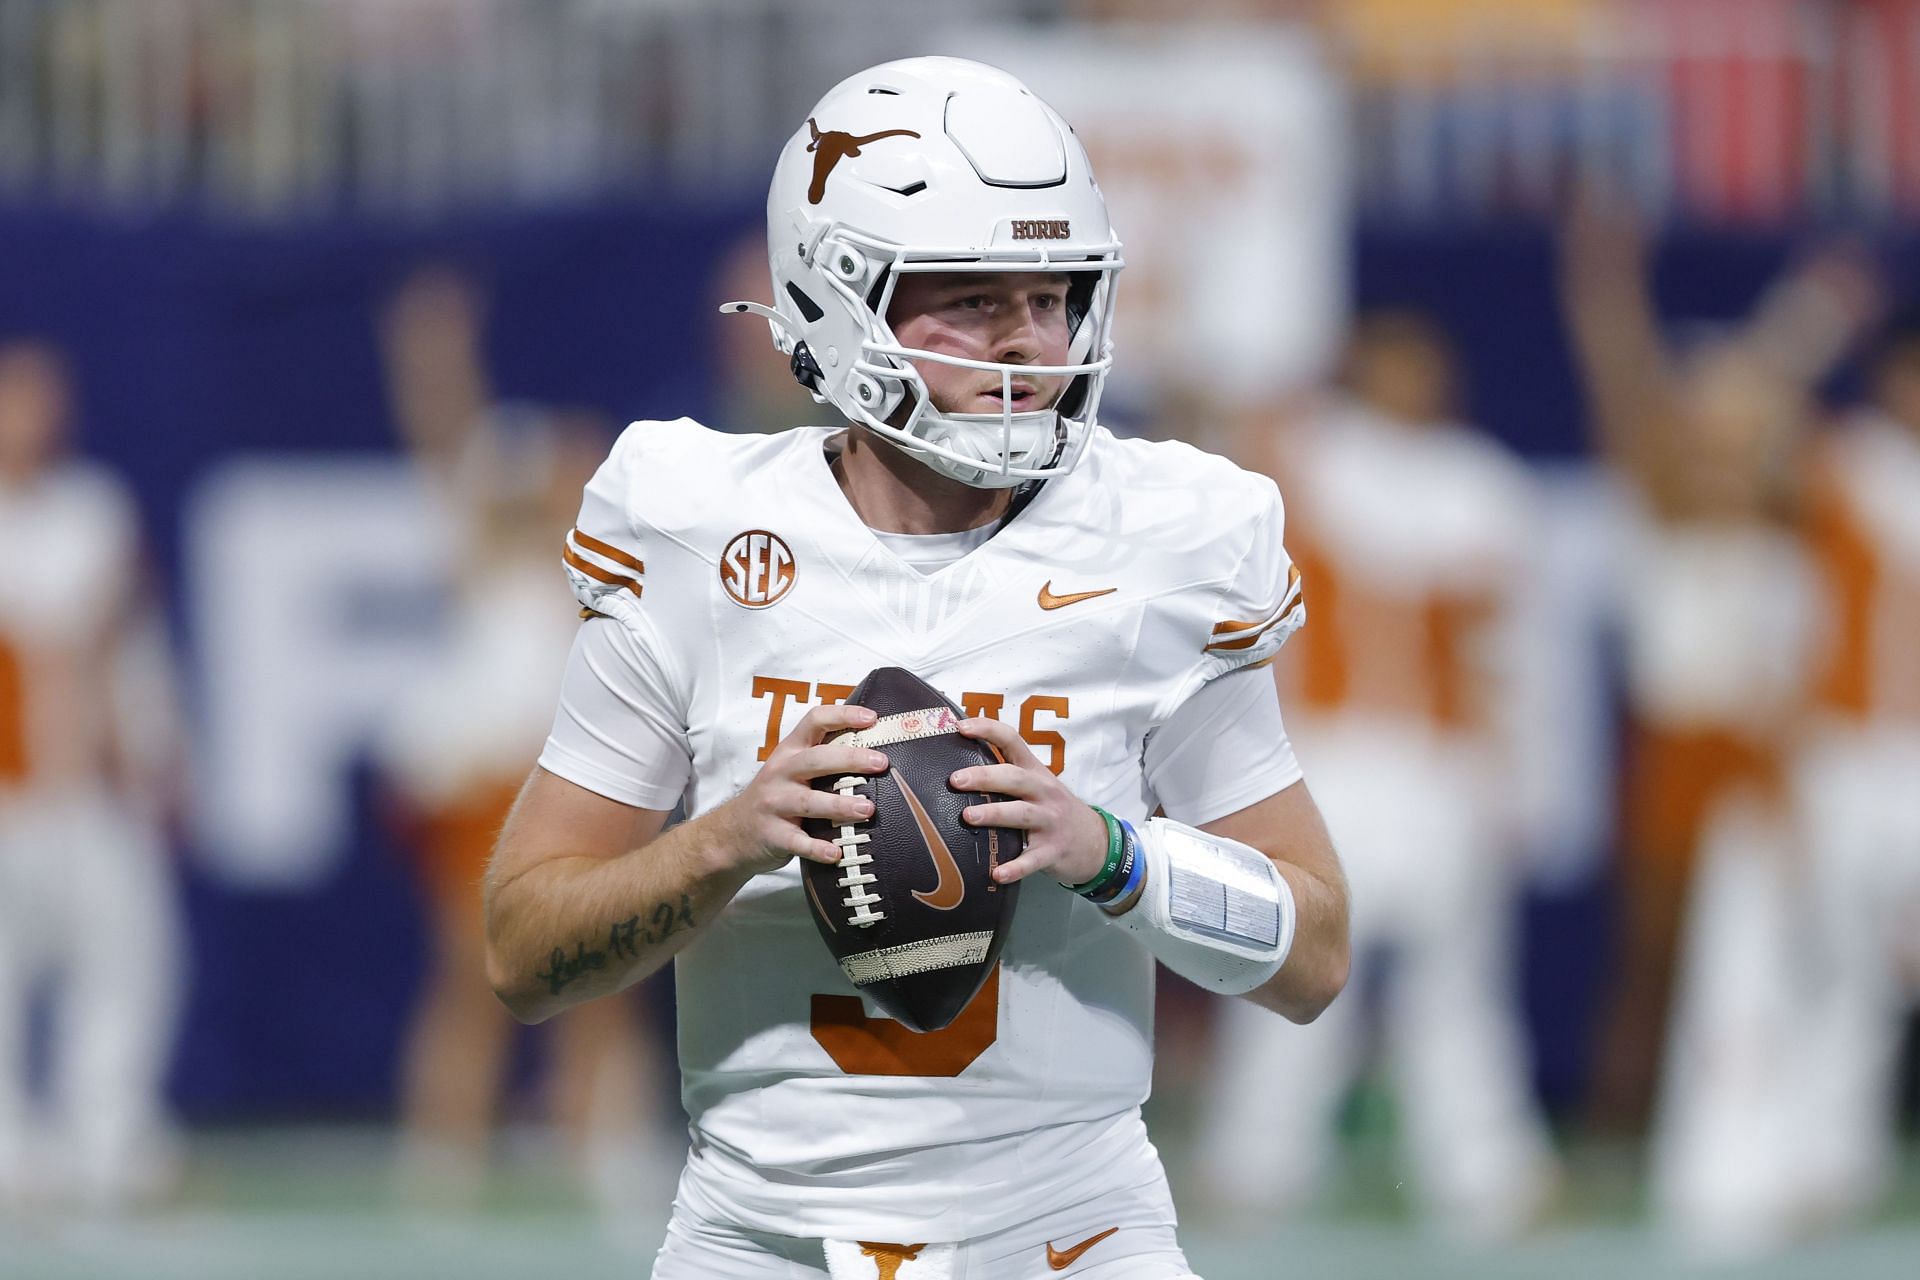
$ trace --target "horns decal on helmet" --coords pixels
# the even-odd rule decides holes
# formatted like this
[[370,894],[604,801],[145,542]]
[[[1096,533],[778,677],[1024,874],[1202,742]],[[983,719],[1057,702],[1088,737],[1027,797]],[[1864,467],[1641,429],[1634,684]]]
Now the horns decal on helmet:
[[905,129],[892,129],[857,137],[849,133],[837,131],[821,132],[813,118],[809,118],[808,123],[812,138],[805,151],[816,155],[811,184],[808,193],[809,203],[818,205],[824,197],[827,177],[841,159],[860,156],[862,145],[890,136],[922,137],[919,133]]

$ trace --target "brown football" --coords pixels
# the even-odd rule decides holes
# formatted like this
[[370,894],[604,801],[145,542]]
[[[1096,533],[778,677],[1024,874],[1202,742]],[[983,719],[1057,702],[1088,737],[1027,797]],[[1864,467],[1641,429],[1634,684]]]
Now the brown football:
[[858,740],[889,756],[887,773],[815,780],[816,788],[865,795],[875,803],[874,815],[865,822],[841,827],[818,819],[805,824],[811,836],[840,844],[844,858],[838,866],[805,861],[802,870],[810,910],[822,937],[848,978],[884,1012],[916,1032],[944,1028],[963,1011],[993,971],[1012,921],[1019,886],[993,883],[992,867],[1017,857],[1023,846],[1020,830],[970,827],[961,820],[963,809],[1007,797],[954,790],[947,781],[956,769],[999,761],[992,747],[959,734],[960,710],[909,670],[884,666],[869,673],[846,701],[873,710],[880,718],[872,728],[855,732]]

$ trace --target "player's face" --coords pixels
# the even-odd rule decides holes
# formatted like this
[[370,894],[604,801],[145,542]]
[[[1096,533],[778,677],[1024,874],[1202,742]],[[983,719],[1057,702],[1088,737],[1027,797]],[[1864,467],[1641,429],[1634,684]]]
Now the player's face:
[[54,452],[65,429],[68,407],[65,375],[59,358],[49,350],[30,345],[0,350],[0,476],[32,476]]
[[1349,378],[1356,396],[1405,424],[1431,424],[1451,416],[1454,395],[1452,362],[1441,335],[1426,321],[1410,314],[1386,312],[1369,317],[1359,326],[1348,355]]
[[[1018,365],[1061,365],[1067,363],[1071,337],[1066,306],[1069,279],[1062,273],[903,273],[895,290],[887,318],[901,345],[946,355]],[[948,413],[1001,413],[1005,407],[1001,374],[922,360],[913,362],[927,386],[936,409]],[[1011,409],[1027,411],[1048,408],[1060,396],[1068,380],[1061,376],[1014,376]]]

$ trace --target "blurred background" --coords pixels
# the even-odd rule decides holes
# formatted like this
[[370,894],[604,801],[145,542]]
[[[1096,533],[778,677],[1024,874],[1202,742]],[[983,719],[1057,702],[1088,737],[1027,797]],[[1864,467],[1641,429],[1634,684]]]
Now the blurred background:
[[1358,972],[1335,1010],[1303,1030],[1166,981],[1153,1124],[1174,1178],[1189,1255],[1208,1278],[1920,1275],[1915,1005],[1920,959],[1920,0],[0,0],[0,1276],[645,1275],[682,1157],[667,983],[520,1032],[480,980],[476,880],[510,792],[539,750],[574,616],[555,554],[585,478],[621,423],[686,415],[736,431],[822,420],[753,320],[717,316],[721,300],[765,297],[764,188],[777,150],[838,78],[885,58],[944,51],[1000,63],[1057,105],[1088,144],[1126,248],[1111,424],[1122,433],[1190,439],[1280,479],[1312,619],[1278,666],[1290,728],[1354,880]]

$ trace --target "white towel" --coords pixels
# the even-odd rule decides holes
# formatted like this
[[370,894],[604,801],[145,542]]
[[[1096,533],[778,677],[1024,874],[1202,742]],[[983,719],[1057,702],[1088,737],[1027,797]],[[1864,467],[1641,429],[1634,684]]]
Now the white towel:
[[823,1243],[831,1280],[952,1280],[958,1248],[957,1244],[905,1244],[828,1240]]

